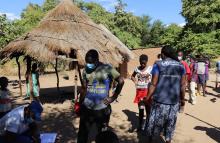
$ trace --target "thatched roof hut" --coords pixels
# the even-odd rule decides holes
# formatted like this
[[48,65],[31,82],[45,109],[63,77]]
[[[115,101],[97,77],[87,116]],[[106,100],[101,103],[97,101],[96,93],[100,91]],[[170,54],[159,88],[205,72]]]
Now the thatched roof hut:
[[[41,62],[56,62],[55,70],[57,77],[57,86],[59,90],[59,78],[57,68],[57,62],[59,58],[70,60],[75,59],[72,61],[79,61],[75,68],[81,73],[77,65],[84,65],[85,63],[84,58],[87,52],[91,49],[96,49],[99,53],[100,59],[103,63],[107,63],[117,67],[121,64],[129,61],[132,57],[132,52],[118,39],[109,31],[103,26],[95,24],[89,17],[76,6],[73,4],[72,0],[64,0],[47,14],[37,27],[32,30],[21,37],[11,42],[4,48],[0,52],[0,60],[8,60],[15,57],[18,65],[19,79],[20,93],[22,96],[22,91],[20,69],[20,64],[18,60],[19,56],[23,55],[27,56],[27,73],[29,73],[31,64],[31,58]],[[77,95],[77,81],[75,83],[75,95]],[[75,73],[75,80],[77,80],[77,73]]]
[[132,56],[132,52],[123,44],[116,38],[112,38],[112,34],[108,31],[102,26],[96,24],[70,0],[63,0],[54,9],[50,11],[40,23],[38,27],[34,28],[34,29],[23,36],[9,43],[0,53],[0,58],[7,60],[19,55],[27,55],[41,62],[49,62],[53,61],[61,55],[68,55],[74,50],[78,61],[81,66],[85,63],[84,59],[86,52],[90,49],[95,49],[99,52],[100,56],[100,60],[105,63],[109,63],[115,66],[117,66],[124,61],[128,61]]

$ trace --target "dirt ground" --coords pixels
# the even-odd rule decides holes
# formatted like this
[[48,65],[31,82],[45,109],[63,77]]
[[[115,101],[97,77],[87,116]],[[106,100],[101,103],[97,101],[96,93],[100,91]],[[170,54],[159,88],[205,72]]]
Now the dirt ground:
[[[56,76],[52,74],[45,75],[40,77],[41,89],[41,99],[43,103],[44,111],[43,116],[42,127],[41,132],[53,132],[58,133],[60,143],[75,143],[77,135],[78,129],[79,118],[74,117],[74,115],[72,111],[71,100],[73,97],[74,84],[73,77],[73,72],[68,72],[60,75],[60,82],[61,90],[59,95],[56,89]],[[219,112],[220,98],[220,91],[213,88],[214,87],[215,75],[211,73],[210,77],[210,81],[208,83],[208,97],[197,97],[197,105],[192,105],[187,102],[184,113],[178,115],[178,119],[177,126],[174,138],[174,143],[220,143],[220,116]],[[117,102],[113,103],[112,106],[113,112],[111,118],[110,125],[112,129],[119,137],[121,143],[147,143],[146,138],[142,135],[136,133],[134,129],[136,128],[137,122],[138,111],[137,106],[133,102],[135,94],[135,88],[133,83],[128,79],[126,79],[124,88]],[[29,102],[23,100],[19,95],[19,90],[17,82],[17,77],[13,77],[9,77],[10,81],[10,85],[9,87],[13,94],[14,104],[17,106]],[[90,141],[94,140],[95,133],[92,129],[90,137]],[[70,76],[70,80],[65,80],[62,76],[66,74]],[[155,142],[159,143],[163,143],[163,138],[158,138]],[[23,95],[25,91],[25,85],[23,85]],[[187,93],[186,99],[188,99],[188,95]]]

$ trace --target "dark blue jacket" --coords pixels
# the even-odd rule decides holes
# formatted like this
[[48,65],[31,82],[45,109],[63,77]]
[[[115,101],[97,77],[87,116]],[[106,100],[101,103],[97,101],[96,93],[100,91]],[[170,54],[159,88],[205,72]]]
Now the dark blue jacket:
[[171,59],[167,59],[165,60],[156,62],[156,66],[158,70],[159,77],[155,92],[154,91],[153,97],[154,101],[164,104],[169,104],[171,105],[176,104],[178,103],[180,99],[181,85],[181,81],[182,77],[185,73],[185,71],[184,66],[179,62]]

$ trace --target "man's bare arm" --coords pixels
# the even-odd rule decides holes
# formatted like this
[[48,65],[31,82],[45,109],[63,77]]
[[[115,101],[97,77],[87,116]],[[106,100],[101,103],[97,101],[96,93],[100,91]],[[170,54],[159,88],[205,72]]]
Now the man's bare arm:
[[132,77],[131,75],[131,79],[136,85],[136,81],[137,83],[135,76],[136,78],[136,72],[133,72]]
[[180,94],[180,100],[181,106],[184,106],[185,104],[185,90],[186,86],[185,88],[186,84],[186,75],[184,75],[183,77],[182,75],[181,83],[181,87],[180,91],[181,89]]
[[120,94],[122,89],[124,85],[124,79],[121,77],[116,78],[115,80],[118,84],[117,83],[116,89],[112,97],[109,97],[104,100],[104,103],[107,105],[111,104],[113,102],[117,99],[119,94]]
[[159,77],[156,73],[155,75],[153,75],[151,84],[150,85],[148,95],[146,99],[148,100],[152,98],[153,92],[154,94],[158,81]]

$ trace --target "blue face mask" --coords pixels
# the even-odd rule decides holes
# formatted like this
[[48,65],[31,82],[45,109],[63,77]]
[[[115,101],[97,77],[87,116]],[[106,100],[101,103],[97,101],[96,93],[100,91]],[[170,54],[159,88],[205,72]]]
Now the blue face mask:
[[86,66],[89,70],[91,70],[95,69],[96,65],[95,67],[95,64],[91,64],[87,63]]

